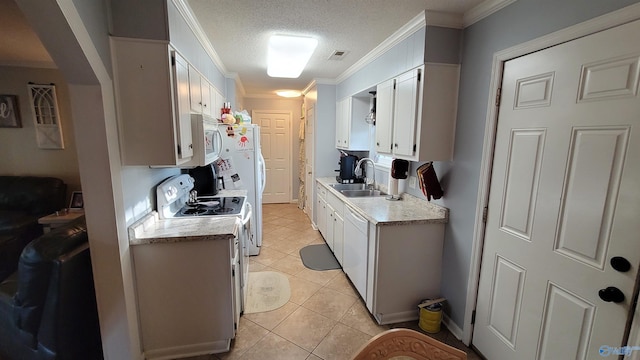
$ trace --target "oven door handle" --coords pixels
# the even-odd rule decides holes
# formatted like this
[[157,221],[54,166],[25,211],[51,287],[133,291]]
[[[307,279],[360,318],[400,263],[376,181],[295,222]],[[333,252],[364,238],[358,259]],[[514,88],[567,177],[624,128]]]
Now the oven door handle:
[[247,224],[250,220],[252,216],[252,208],[251,204],[247,202],[246,204],[247,208],[247,211],[245,216],[242,220],[242,226],[246,226]]

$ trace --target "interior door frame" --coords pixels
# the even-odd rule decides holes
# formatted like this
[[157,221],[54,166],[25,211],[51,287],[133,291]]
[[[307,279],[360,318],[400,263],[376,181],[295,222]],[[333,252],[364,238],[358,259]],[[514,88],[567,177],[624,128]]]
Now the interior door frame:
[[251,116],[254,118],[259,114],[283,114],[289,116],[289,122],[288,127],[289,135],[288,140],[289,164],[288,177],[289,181],[288,198],[288,203],[293,203],[293,183],[294,185],[293,176],[293,135],[292,131],[293,121],[293,116],[292,111],[284,110],[252,110]]
[[[476,205],[476,215],[474,227],[470,269],[468,278],[467,293],[464,322],[462,333],[458,334],[465,345],[469,346],[472,340],[473,330],[472,318],[476,307],[485,230],[485,224],[483,220],[484,209],[488,206],[489,193],[491,182],[491,173],[493,165],[493,155],[497,127],[499,106],[496,106],[496,101],[502,82],[504,63],[509,60],[604,30],[640,19],[640,2],[549,34],[494,53],[485,127],[479,183]],[[636,320],[632,325],[632,334],[640,334],[640,324]],[[458,330],[453,322],[445,318],[445,324],[454,333]]]

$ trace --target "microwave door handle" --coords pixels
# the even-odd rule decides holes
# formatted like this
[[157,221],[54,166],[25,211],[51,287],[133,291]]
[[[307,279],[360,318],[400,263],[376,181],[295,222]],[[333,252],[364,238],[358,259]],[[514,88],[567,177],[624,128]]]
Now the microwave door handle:
[[218,151],[216,155],[217,158],[219,158],[222,152],[223,144],[223,137],[218,127],[215,132],[215,133],[219,140],[219,144]]

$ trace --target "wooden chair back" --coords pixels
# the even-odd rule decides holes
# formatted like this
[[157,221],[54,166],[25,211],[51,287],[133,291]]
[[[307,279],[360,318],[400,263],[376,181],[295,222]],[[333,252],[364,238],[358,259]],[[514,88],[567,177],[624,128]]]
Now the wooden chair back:
[[398,328],[385,331],[373,337],[365,344],[362,347],[352,360],[370,360],[374,359],[379,360],[397,358],[405,359],[428,360],[467,360],[467,354],[463,351],[443,343],[420,332],[409,329]]

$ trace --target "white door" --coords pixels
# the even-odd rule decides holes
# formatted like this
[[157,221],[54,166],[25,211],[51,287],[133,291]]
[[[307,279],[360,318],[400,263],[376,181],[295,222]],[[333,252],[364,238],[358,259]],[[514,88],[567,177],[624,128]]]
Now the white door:
[[263,203],[289,203],[291,199],[291,145],[290,127],[291,125],[291,112],[263,111],[253,111],[252,116],[253,122],[261,126],[261,139],[262,153],[265,161],[266,175],[266,187],[263,194]]
[[[484,247],[472,344],[488,359],[597,359],[622,344],[640,258],[640,127],[640,100],[638,96],[640,61],[640,22],[631,23],[506,62],[504,70]],[[631,270],[624,272],[615,269],[611,262],[614,257],[624,257],[631,263]],[[618,289],[625,299],[619,299],[614,289]]]
[[306,111],[306,115],[305,119],[306,123],[305,128],[305,186],[305,206],[304,211],[309,217],[312,222],[313,220],[313,214],[314,204],[313,197],[315,186],[313,171],[314,143],[315,112],[313,107]]

